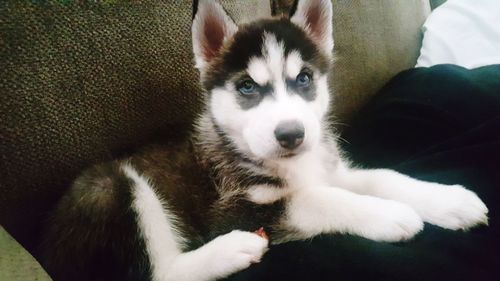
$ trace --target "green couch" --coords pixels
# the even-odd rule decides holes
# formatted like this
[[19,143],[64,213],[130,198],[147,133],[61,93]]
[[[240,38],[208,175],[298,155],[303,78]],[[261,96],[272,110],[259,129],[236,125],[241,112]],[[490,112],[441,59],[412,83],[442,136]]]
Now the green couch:
[[[192,14],[191,1],[155,0],[130,1],[110,0],[100,2],[63,0],[7,0],[0,3],[0,224],[23,246],[34,256],[38,258],[41,233],[46,216],[77,174],[86,166],[121,155],[159,135],[173,139],[184,136],[202,105],[203,94],[200,89],[191,53],[190,26]],[[334,114],[339,123],[348,123],[351,116],[393,75],[415,64],[421,40],[420,27],[432,8],[428,0],[388,0],[368,1],[334,0],[334,29],[336,60],[331,76]],[[20,249],[4,230],[0,228],[0,280],[44,280],[43,273],[37,274],[29,257],[16,258]],[[269,17],[274,9],[281,8],[292,1],[224,0],[223,5],[239,24],[259,17]]]

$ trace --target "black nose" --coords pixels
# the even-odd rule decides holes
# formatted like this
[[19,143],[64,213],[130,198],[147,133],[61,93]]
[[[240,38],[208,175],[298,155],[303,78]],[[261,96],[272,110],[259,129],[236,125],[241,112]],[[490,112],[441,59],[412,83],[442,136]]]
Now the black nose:
[[279,124],[274,131],[275,136],[279,143],[283,148],[290,149],[294,149],[302,143],[304,139],[304,134],[305,130],[303,125],[296,121],[286,121]]

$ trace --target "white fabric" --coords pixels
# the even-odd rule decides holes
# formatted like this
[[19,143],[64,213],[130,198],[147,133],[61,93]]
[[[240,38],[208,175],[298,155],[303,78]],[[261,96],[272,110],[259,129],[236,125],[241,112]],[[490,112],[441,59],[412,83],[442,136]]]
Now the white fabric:
[[416,67],[426,67],[438,64],[448,63],[462,66],[468,68],[474,68],[487,65],[500,63],[500,0],[449,0],[434,11],[425,22],[423,26],[424,36],[420,56],[418,59]]

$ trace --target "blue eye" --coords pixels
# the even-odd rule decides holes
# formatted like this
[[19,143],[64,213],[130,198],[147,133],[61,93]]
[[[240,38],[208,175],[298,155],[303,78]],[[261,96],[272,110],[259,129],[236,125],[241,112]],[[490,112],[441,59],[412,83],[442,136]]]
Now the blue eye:
[[311,81],[311,75],[305,72],[302,72],[297,75],[296,80],[297,85],[301,87],[304,87],[309,85]]
[[245,80],[239,84],[238,89],[239,92],[244,95],[249,95],[254,94],[256,90],[256,83],[250,80]]

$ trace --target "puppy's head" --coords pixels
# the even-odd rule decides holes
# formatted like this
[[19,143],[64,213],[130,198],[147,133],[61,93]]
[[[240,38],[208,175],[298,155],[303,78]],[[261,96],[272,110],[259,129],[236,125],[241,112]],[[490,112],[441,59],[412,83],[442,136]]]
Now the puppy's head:
[[332,25],[332,9],[330,0],[299,0],[295,14],[289,18],[262,20],[238,27],[216,1],[201,0],[192,26],[193,50],[195,55],[196,67],[200,70],[202,83],[208,94],[209,113],[215,125],[235,145],[237,149],[250,157],[263,160],[288,158],[310,150],[319,143],[322,135],[322,121],[328,110],[329,98],[327,79],[333,48]]

